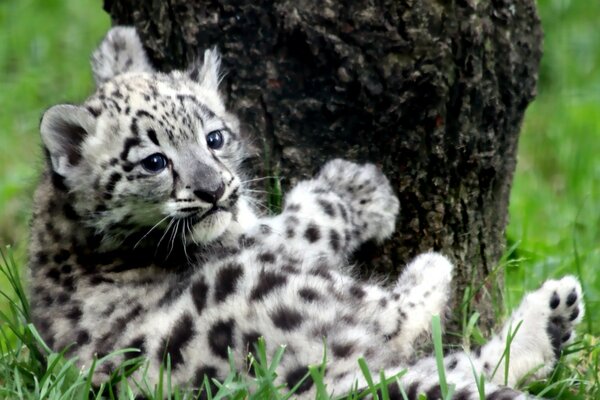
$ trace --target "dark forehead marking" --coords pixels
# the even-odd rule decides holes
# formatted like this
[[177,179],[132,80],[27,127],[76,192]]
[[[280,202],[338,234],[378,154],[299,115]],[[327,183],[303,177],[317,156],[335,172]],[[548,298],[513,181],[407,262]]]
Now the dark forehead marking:
[[137,146],[141,143],[139,138],[137,137],[130,137],[125,140],[123,151],[121,153],[120,157],[122,160],[126,160],[129,152],[132,147]]
[[136,117],[146,117],[152,119],[154,119],[154,117],[152,114],[145,110],[138,110],[136,113]]
[[101,111],[101,110],[88,105],[89,106],[86,106],[87,111],[91,113],[94,117],[98,117],[100,115]]
[[154,129],[148,129],[147,132],[147,134],[149,138],[155,145],[160,146],[156,133]]
[[134,136],[139,136],[139,130],[137,122],[138,121],[137,118],[133,118],[130,127],[130,129]]
[[183,95],[179,94],[181,95],[177,95],[177,98],[183,106],[184,101],[189,101],[195,104],[202,112],[204,114],[209,118],[215,118],[216,116],[217,115],[204,104],[199,101],[196,97],[189,95]]

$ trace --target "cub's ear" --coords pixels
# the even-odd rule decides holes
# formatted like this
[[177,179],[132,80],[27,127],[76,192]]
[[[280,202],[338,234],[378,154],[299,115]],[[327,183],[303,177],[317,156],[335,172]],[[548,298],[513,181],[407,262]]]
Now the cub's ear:
[[113,27],[107,34],[99,46],[94,52],[91,57],[92,69],[97,86],[107,81],[120,74],[127,72],[154,72],[154,70],[148,61],[140,39],[134,27]]
[[96,123],[96,119],[88,110],[83,107],[65,104],[53,106],[45,112],[41,120],[40,129],[42,141],[50,155],[53,170],[57,173],[63,176],[67,176],[69,171],[81,161],[81,145],[86,136],[94,131]]
[[215,48],[209,49],[204,52],[204,59],[202,64],[200,65],[196,62],[188,72],[190,78],[205,87],[218,92],[218,87],[222,79],[222,76],[220,70],[221,58],[216,46]]

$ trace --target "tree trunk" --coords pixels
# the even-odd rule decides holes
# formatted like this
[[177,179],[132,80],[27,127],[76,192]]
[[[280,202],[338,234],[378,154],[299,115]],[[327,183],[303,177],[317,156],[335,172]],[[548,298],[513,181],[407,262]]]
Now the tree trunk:
[[284,189],[317,171],[324,162],[335,157],[374,162],[383,168],[398,193],[402,207],[394,238],[382,246],[364,245],[356,258],[364,273],[396,274],[413,255],[433,248],[447,254],[457,263],[455,307],[462,303],[465,287],[474,287],[472,303],[488,327],[501,285],[501,271],[495,269],[504,250],[509,192],[515,166],[518,135],[524,111],[535,94],[542,35],[534,0],[419,0],[341,1],[289,0],[248,2],[196,0],[105,0],[104,9],[109,12],[115,25],[135,25],[156,67],[165,70],[185,66],[207,47],[219,46],[227,74],[223,86],[232,109],[238,113],[257,149],[253,167],[259,176],[278,175]]

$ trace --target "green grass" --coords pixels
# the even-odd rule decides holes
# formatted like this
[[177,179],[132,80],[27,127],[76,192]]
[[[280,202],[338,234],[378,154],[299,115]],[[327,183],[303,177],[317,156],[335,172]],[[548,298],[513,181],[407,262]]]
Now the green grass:
[[17,256],[22,259],[30,201],[40,163],[38,124],[44,109],[58,102],[75,102],[83,100],[93,89],[88,57],[110,25],[108,16],[101,11],[101,2],[97,0],[13,0],[0,2],[0,110],[0,127],[2,131],[0,138],[0,147],[2,154],[0,158],[0,243],[18,246]]
[[[597,23],[600,19],[600,2],[580,0],[539,0],[539,6],[545,32],[545,53],[542,63],[538,98],[527,111],[520,142],[517,167],[510,204],[511,219],[507,235],[512,251],[507,262],[502,264],[506,277],[505,307],[515,307],[525,291],[535,288],[545,279],[570,273],[578,275],[583,283],[588,311],[581,332],[581,340],[569,348],[567,353],[579,350],[574,361],[562,360],[551,379],[529,386],[533,392],[561,398],[600,398],[600,313],[594,312],[600,304],[600,275],[595,272],[600,263],[600,46]],[[88,56],[110,25],[108,16],[101,12],[101,0],[0,0],[0,129],[0,245],[13,245],[17,265],[24,265],[30,201],[40,163],[38,124],[43,109],[58,102],[77,102],[83,100],[93,89]],[[79,373],[72,362],[44,347],[32,326],[23,325],[23,300],[20,295],[12,295],[13,303],[0,299],[0,308],[7,322],[1,325],[4,338],[0,336],[0,397],[20,398],[79,398],[90,389],[87,375]],[[233,371],[214,396],[242,397],[251,390],[264,395],[285,396],[272,383],[269,360],[263,359],[254,365],[262,370],[256,374],[264,380],[245,382]],[[464,343],[482,342],[476,325],[478,315],[464,315]],[[115,386],[105,385],[102,395],[126,398],[129,388],[116,377]],[[158,397],[169,390],[166,377],[162,387],[147,389]],[[0,289],[7,293],[10,286],[8,277],[0,275]],[[309,372],[318,380],[319,365]],[[372,380],[379,381],[386,378],[373,373]],[[185,398],[185,393],[177,392],[175,398]]]
[[539,1],[540,11],[545,32],[545,50],[540,73],[539,96],[527,111],[520,141],[517,170],[514,181],[510,205],[509,240],[517,244],[516,258],[521,260],[507,268],[507,303],[512,306],[516,305],[524,291],[537,287],[544,279],[574,273],[582,279],[588,311],[586,315],[585,330],[596,335],[600,334],[600,313],[594,312],[600,304],[600,274],[596,273],[600,263],[600,42],[597,35],[597,23],[600,18],[600,1]]

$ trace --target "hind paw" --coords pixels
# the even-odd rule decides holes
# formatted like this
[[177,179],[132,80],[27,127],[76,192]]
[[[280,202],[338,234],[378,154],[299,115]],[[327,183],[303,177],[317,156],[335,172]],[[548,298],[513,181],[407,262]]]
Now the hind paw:
[[559,280],[550,280],[545,282],[540,291],[546,299],[548,309],[550,313],[546,327],[546,331],[550,339],[555,356],[558,357],[562,348],[567,344],[573,341],[574,335],[574,327],[582,320],[584,313],[584,304],[582,300],[582,291],[580,283],[577,278],[571,276],[567,276]]
[[[537,290],[526,295],[518,309],[514,312],[503,329],[502,334],[492,339],[482,350],[481,358],[489,368],[499,363],[501,367],[496,369],[501,372],[504,364],[503,356],[509,335],[513,338],[510,344],[510,359],[508,381],[509,385],[514,385],[525,377],[542,378],[551,372],[564,346],[573,341],[575,334],[575,326],[581,321],[584,314],[584,307],[581,286],[577,278],[573,276],[567,276],[557,280],[548,280]],[[504,374],[500,372],[491,378],[498,383],[504,382]]]

